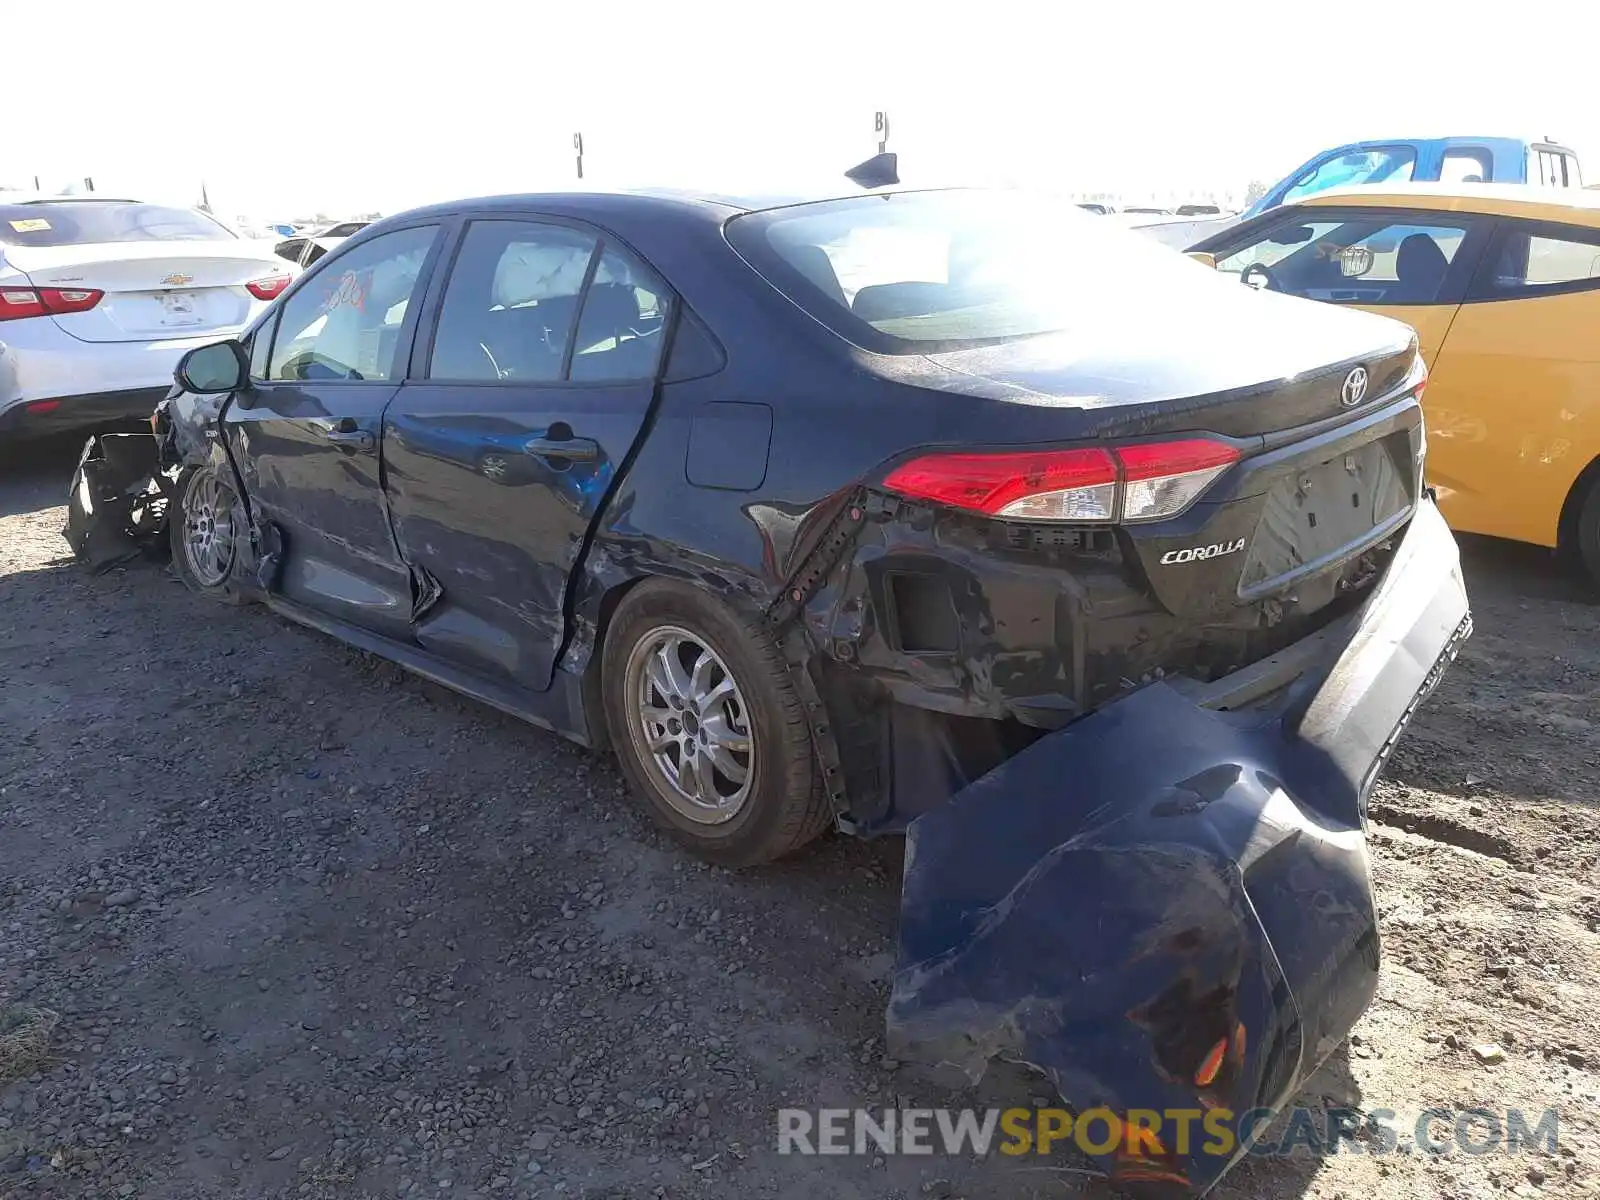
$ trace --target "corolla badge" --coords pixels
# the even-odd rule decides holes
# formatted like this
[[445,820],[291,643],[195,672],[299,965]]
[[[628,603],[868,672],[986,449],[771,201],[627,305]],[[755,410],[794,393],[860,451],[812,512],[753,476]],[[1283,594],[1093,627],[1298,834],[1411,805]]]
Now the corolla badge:
[[1159,560],[1162,565],[1182,564],[1214,558],[1239,552],[1245,545],[1245,538],[1239,538],[1231,541],[1167,551]]
[[1348,408],[1352,408],[1360,404],[1365,397],[1368,389],[1368,371],[1363,367],[1356,367],[1347,374],[1341,388],[1341,406]]

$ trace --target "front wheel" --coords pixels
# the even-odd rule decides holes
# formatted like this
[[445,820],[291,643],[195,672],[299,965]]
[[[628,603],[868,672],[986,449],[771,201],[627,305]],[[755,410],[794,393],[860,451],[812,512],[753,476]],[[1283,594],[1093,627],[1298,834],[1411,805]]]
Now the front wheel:
[[628,593],[610,625],[602,656],[602,686],[609,731],[628,783],[654,816],[697,855],[723,866],[740,867],[771,861],[808,844],[825,829],[830,814],[813,755],[804,709],[776,644],[756,622],[743,620],[703,591],[675,581],[651,580]]
[[178,504],[167,520],[174,569],[185,585],[198,594],[220,603],[241,604],[247,600],[234,586],[233,575],[239,551],[247,532],[243,508],[231,483],[209,466],[187,468],[178,479]]

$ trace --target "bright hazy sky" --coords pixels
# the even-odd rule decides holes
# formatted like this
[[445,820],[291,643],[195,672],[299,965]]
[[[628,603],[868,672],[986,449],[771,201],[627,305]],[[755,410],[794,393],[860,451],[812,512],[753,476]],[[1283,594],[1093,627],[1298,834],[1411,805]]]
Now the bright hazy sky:
[[1593,0],[1486,5],[1384,0],[1273,4],[1102,0],[1087,4],[978,0],[958,4],[820,0],[726,3],[715,0],[525,0],[521,3],[324,0],[308,3],[165,0],[11,0],[4,23],[6,131],[0,146],[0,183],[54,185],[90,173],[100,188],[192,203],[204,178],[218,213],[267,217],[402,207],[452,197],[573,185],[571,133],[584,132],[587,176],[595,185],[769,187],[837,174],[874,151],[873,111],[887,109],[906,182],[1014,182],[1120,193],[1130,200],[1180,192],[1240,192],[1252,178],[1274,181],[1318,149],[1351,139],[1453,133],[1551,136],[1575,147],[1600,182],[1600,111],[1594,75],[1600,52],[1600,8]]

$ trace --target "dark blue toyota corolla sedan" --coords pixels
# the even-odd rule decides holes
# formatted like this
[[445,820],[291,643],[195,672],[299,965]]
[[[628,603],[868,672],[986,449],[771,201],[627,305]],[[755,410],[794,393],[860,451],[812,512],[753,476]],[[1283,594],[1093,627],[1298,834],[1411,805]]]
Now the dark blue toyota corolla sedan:
[[[309,270],[242,339],[191,352],[155,421],[176,569],[204,597],[251,600],[588,745],[613,747],[638,798],[697,853],[728,866],[763,863],[835,826],[854,833],[909,832],[900,966],[889,1016],[895,1052],[981,1068],[991,1053],[1035,1063],[1079,1106],[1248,1111],[1279,1106],[1350,1028],[1374,990],[1379,950],[1363,833],[1367,791],[1397,736],[1471,628],[1455,547],[1422,483],[1424,369],[1409,329],[1382,318],[1237,287],[1201,266],[1066,205],[1011,192],[878,190],[776,203],[644,194],[510,196],[421,209],[369,226]],[[1107,1156],[1117,1177],[1206,1189],[1232,1159],[1153,1142]],[[75,496],[125,494],[87,481],[110,468],[90,449]]]

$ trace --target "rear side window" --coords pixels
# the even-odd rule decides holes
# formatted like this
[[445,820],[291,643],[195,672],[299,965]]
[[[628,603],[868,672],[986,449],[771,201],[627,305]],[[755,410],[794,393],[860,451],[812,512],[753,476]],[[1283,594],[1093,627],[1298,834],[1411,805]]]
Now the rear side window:
[[1454,148],[1446,151],[1442,159],[1439,178],[1441,183],[1485,183],[1493,181],[1492,159],[1486,150],[1471,148]]
[[570,379],[586,382],[640,380],[654,377],[660,359],[669,304],[668,291],[655,275],[610,245],[603,254],[583,305],[570,368]]
[[427,373],[429,379],[468,382],[522,381],[547,382],[560,381],[584,287],[597,246],[596,236],[560,225],[510,220],[480,220],[469,223],[445,291]]
[[0,245],[51,247],[84,244],[151,241],[197,241],[232,240],[236,235],[204,214],[191,209],[128,202],[75,200],[55,203],[0,204]]
[[381,381],[393,377],[400,333],[422,269],[437,232],[437,226],[426,226],[385,233],[331,260],[282,300],[270,357],[268,381]]
[[428,370],[428,379],[464,382],[600,382],[650,379],[656,374],[670,302],[667,289],[654,274],[616,246],[600,243],[595,235],[560,225],[510,220],[483,220],[470,223],[446,289]]
[[1508,224],[1502,231],[1487,279],[1486,292],[1497,298],[1587,290],[1600,288],[1600,230]]
[[1550,149],[1529,150],[1531,161],[1529,183],[1536,182],[1543,186],[1558,187],[1582,187],[1582,181],[1576,157],[1568,152]]

